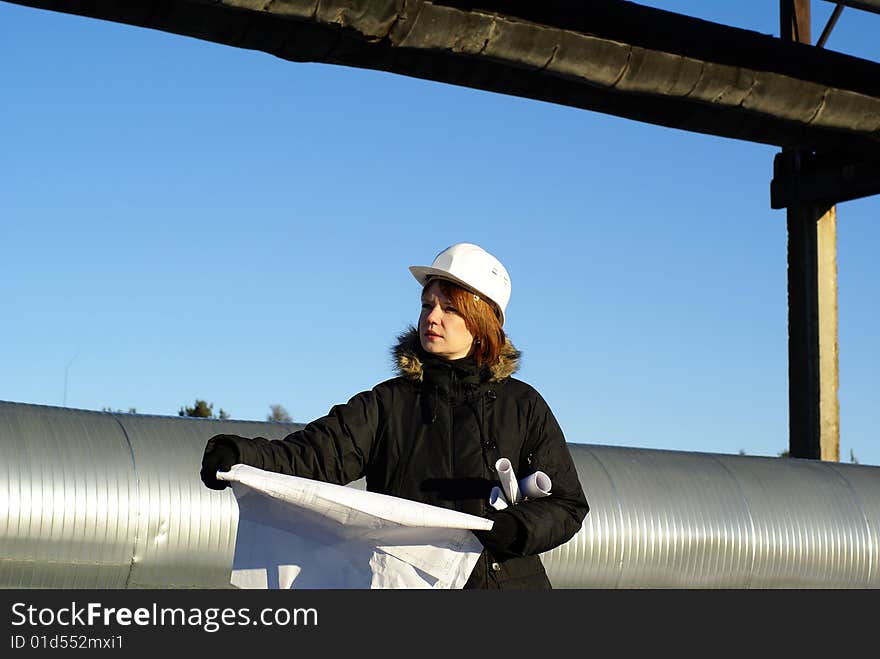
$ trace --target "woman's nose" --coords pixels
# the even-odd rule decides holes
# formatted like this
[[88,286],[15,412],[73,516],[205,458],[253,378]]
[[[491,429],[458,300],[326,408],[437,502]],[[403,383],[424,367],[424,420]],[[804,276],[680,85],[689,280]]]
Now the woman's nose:
[[442,318],[442,310],[439,304],[433,306],[428,314],[426,319],[429,325],[434,324],[439,324]]

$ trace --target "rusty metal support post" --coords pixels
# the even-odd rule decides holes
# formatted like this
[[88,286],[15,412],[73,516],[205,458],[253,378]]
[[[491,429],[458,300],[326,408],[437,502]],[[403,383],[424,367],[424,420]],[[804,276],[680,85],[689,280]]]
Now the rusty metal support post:
[[[836,239],[836,209],[834,205],[799,202],[787,207],[788,256],[789,398],[789,454],[793,457],[839,461],[838,342]],[[780,18],[781,38],[811,44],[810,25],[810,0],[780,0]],[[810,157],[811,153],[794,150],[783,150],[783,157],[788,159],[793,176],[797,176],[803,159]]]
[[837,258],[837,229],[836,206],[831,205],[817,221],[817,264],[819,324],[819,367],[820,389],[819,398],[820,420],[820,460],[840,462],[839,368],[838,301]]

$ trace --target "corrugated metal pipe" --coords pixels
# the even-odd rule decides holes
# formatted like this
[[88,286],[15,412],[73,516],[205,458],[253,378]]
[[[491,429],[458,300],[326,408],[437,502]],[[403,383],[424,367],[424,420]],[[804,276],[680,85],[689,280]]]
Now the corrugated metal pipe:
[[[880,586],[880,467],[812,461],[573,444],[569,445],[592,509],[581,530],[572,540],[542,557],[555,588],[874,588]],[[301,425],[120,414],[0,402],[0,588],[193,588],[228,587],[239,511],[230,490],[215,492],[203,487],[197,475],[206,438],[221,432],[279,438]]]

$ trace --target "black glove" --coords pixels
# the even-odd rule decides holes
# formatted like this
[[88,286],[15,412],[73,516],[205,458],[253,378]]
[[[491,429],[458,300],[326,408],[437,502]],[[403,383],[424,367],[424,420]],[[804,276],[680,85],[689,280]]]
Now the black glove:
[[203,456],[200,475],[203,483],[210,489],[221,490],[229,486],[229,482],[216,479],[217,472],[226,472],[234,465],[240,463],[240,456],[236,440],[243,439],[233,435],[217,435],[208,440]]
[[509,511],[505,510],[490,513],[486,516],[494,521],[492,529],[487,531],[477,530],[473,532],[483,545],[487,549],[496,557],[503,558],[521,555],[521,549],[524,539],[524,527],[516,515]]

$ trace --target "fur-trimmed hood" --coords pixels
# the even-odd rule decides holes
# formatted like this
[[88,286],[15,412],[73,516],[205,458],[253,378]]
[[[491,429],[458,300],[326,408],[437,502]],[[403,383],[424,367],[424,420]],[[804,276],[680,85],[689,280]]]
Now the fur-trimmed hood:
[[[420,357],[421,347],[418,331],[415,327],[411,326],[404,332],[398,336],[396,345],[392,348],[392,355],[395,369],[400,376],[417,381],[423,381],[423,364]],[[509,338],[506,338],[498,362],[490,367],[490,382],[497,382],[511,376],[518,370],[521,352],[515,348]]]

